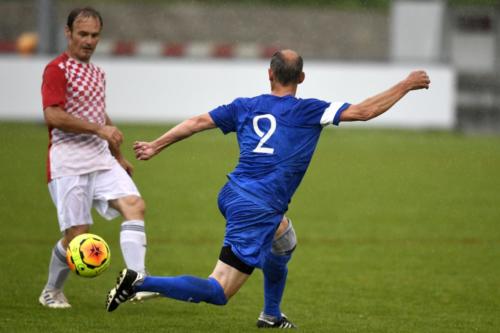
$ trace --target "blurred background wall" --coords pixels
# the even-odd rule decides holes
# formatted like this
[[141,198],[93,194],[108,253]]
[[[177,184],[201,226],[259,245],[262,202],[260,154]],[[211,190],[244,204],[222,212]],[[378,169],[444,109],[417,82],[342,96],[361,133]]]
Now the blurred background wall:
[[[41,57],[41,64],[66,47],[62,33],[66,16],[71,8],[87,4],[96,7],[104,16],[104,29],[101,43],[94,61],[111,63],[129,61],[134,64],[154,61],[159,66],[177,62],[207,60],[227,63],[260,61],[269,57],[276,50],[284,47],[296,49],[305,57],[307,65],[312,62],[329,66],[346,66],[352,69],[378,67],[379,74],[391,68],[428,68],[448,71],[445,82],[433,80],[433,88],[443,85],[438,91],[452,91],[441,96],[448,103],[433,112],[445,112],[444,117],[452,116],[446,127],[469,132],[500,132],[500,29],[499,22],[500,4],[495,0],[338,0],[294,0],[172,1],[146,0],[139,3],[127,0],[97,1],[33,0],[0,0],[0,58],[21,62]],[[11,87],[6,81],[13,66],[5,65],[0,68],[3,84]],[[31,75],[35,81],[32,86],[39,85],[41,73],[38,67],[38,73],[27,73],[24,82]],[[0,101],[0,118],[8,108],[4,102]],[[186,89],[180,86],[174,89]]]
[[[382,60],[387,59],[389,43],[389,17],[388,7],[371,5],[367,6],[349,6],[349,1],[343,1],[348,4],[340,7],[333,5],[336,1],[279,1],[156,1],[152,0],[140,1],[110,1],[16,0],[1,0],[0,5],[0,12],[5,13],[0,23],[0,40],[16,40],[21,32],[37,31],[41,12],[51,17],[41,25],[44,30],[49,24],[54,26],[51,30],[54,34],[48,38],[52,51],[64,49],[65,42],[62,36],[62,28],[69,10],[76,6],[92,5],[101,12],[105,22],[103,38],[117,42],[160,42],[186,44],[197,43],[244,44],[248,43],[279,47],[283,45],[291,45],[300,50],[305,57],[325,59],[353,59]],[[365,1],[375,4],[379,1]]]

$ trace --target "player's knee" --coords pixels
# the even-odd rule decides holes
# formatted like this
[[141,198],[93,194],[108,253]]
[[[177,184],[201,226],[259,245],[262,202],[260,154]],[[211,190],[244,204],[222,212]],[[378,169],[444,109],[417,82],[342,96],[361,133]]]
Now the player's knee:
[[291,255],[295,249],[297,245],[297,238],[291,220],[288,220],[288,226],[286,230],[277,238],[273,240],[271,252],[276,255],[280,256]]
[[139,198],[137,205],[137,210],[140,214],[144,216],[146,210],[146,206],[145,201],[141,198]]
[[145,213],[146,207],[145,202],[141,197],[135,196],[129,196],[125,198],[124,199],[124,205],[126,206],[126,210],[135,215],[144,215]]
[[227,304],[228,303],[228,299],[226,298],[224,294],[220,295],[217,295],[219,296],[212,298],[210,303],[214,305],[223,306]]
[[225,294],[224,290],[218,281],[214,278],[211,277],[208,279],[212,287],[212,294],[210,298],[208,300],[209,303],[216,305],[226,305],[228,301],[228,299],[225,295]]

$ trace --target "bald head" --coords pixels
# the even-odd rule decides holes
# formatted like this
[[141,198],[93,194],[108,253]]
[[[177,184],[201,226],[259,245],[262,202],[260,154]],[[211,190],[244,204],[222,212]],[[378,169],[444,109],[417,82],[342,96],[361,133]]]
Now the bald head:
[[299,54],[292,50],[287,49],[276,52],[271,59],[270,67],[274,77],[278,82],[284,86],[300,83],[301,79],[302,72],[303,66],[303,59]]
[[296,60],[299,56],[297,52],[293,50],[289,49],[286,49],[279,51],[276,53],[281,53],[284,58],[288,61],[292,60]]

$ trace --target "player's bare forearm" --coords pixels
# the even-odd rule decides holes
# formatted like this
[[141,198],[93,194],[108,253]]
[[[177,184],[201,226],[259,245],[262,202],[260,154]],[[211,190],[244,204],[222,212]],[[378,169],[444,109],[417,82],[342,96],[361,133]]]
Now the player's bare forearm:
[[[123,157],[120,148],[120,146],[121,142],[118,144],[112,144],[110,143],[109,147],[112,154],[119,162]],[[106,112],[105,117],[105,125],[115,128],[110,118]]]
[[79,119],[69,114],[59,107],[48,107],[44,109],[44,116],[46,124],[50,127],[59,129],[66,132],[76,133],[97,134],[100,126],[94,123]]
[[[116,145],[114,144],[110,144],[109,147],[111,153],[115,158],[124,170],[132,177],[134,170],[134,168],[132,164],[126,159],[123,156],[120,148],[120,144]],[[107,113],[105,116],[105,124],[107,127],[116,128]]]
[[198,116],[186,120],[176,126],[154,141],[157,148],[160,151],[166,147],[174,143],[185,139],[191,136],[196,133],[215,127],[215,125],[211,120],[209,121],[202,116]]
[[410,90],[428,89],[430,83],[430,79],[424,71],[414,71],[404,80],[398,83],[389,89],[381,93],[371,97],[358,104],[352,105],[342,113],[340,120],[343,121],[366,121],[375,118],[389,110],[389,109],[406,95]]
[[[126,172],[131,176],[133,175],[134,168],[132,164],[123,157],[119,143],[118,145],[110,144],[109,147],[111,153]],[[106,126],[115,128],[109,116],[106,113],[105,118],[105,124]]]
[[362,102],[359,106],[362,111],[364,111],[363,116],[363,120],[368,120],[377,117],[388,110],[397,102],[406,95],[409,90],[407,89],[404,80],[389,89],[377,95],[371,97]]
[[183,140],[199,132],[217,127],[208,113],[206,113],[186,120],[177,125],[155,140],[151,142],[142,142],[138,141],[134,143],[134,149],[137,159],[142,160],[147,160],[154,156],[170,145]]
[[[77,133],[93,134],[97,135],[108,142],[110,146],[118,149],[123,140],[123,135],[116,127],[108,125],[101,125],[77,118],[69,114],[59,107],[47,107],[44,111],[45,120],[48,126],[52,128],[56,128],[66,132]],[[108,117],[106,121],[108,121]]]
[[116,145],[111,145],[110,143],[109,147],[111,154],[118,160],[122,159],[123,157],[122,153],[121,152],[120,147]]

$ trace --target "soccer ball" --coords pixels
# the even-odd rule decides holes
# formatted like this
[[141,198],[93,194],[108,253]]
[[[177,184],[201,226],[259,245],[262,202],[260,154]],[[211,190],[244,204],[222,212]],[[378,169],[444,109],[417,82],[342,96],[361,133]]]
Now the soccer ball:
[[111,254],[110,253],[109,247],[105,241],[100,237],[96,235],[87,233],[76,236],[72,241],[71,241],[67,250],[66,260],[70,269],[80,276],[85,277],[94,277],[99,275],[109,267]]

